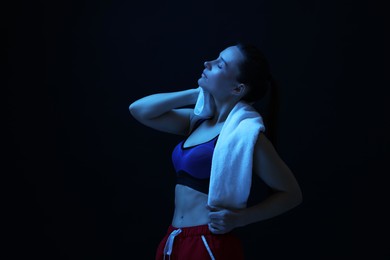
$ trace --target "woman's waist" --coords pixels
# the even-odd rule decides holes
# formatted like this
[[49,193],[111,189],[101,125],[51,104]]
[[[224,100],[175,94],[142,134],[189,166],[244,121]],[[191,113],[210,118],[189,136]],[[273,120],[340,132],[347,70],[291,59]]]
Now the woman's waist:
[[173,220],[172,224],[176,227],[192,226],[199,225],[207,224],[209,221],[207,205],[208,196],[205,194],[182,185],[178,184],[175,189],[175,207]]
[[179,208],[175,208],[172,221],[172,226],[179,228],[186,227],[190,227],[204,225],[208,225],[209,221],[208,211],[196,210],[187,210],[183,211],[183,210]]

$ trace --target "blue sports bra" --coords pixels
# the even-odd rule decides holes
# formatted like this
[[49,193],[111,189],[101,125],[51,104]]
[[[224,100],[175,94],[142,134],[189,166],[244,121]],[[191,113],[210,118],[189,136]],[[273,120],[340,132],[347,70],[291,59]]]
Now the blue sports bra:
[[[179,143],[174,149],[172,155],[172,159],[177,178],[177,184],[181,184],[187,186],[203,193],[208,194],[209,185],[211,169],[211,163],[215,145],[217,141],[219,135],[218,135],[209,141],[196,145],[189,147],[184,147],[184,144],[188,137]],[[194,131],[204,120],[205,119],[197,121],[192,131]]]

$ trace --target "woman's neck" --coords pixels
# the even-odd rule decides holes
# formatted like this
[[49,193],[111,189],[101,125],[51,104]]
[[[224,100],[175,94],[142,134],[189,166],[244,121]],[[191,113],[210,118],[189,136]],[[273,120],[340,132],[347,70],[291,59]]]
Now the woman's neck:
[[224,123],[226,120],[231,111],[235,106],[238,102],[240,100],[232,100],[221,102],[217,102],[219,101],[215,100],[215,109],[214,116],[211,120],[210,122],[216,124]]

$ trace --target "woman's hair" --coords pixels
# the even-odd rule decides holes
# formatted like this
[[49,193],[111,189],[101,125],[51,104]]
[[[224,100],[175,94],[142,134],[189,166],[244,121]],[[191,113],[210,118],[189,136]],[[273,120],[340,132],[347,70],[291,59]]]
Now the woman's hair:
[[240,73],[237,79],[239,83],[243,83],[249,87],[247,94],[242,98],[244,101],[251,102],[255,102],[261,100],[265,95],[269,87],[269,82],[271,78],[271,75],[268,61],[265,56],[255,45],[239,43],[236,45],[240,50],[246,59],[243,62],[239,64],[239,71]]
[[249,87],[246,95],[241,99],[249,103],[253,103],[259,101],[268,101],[266,107],[262,106],[264,110],[260,112],[264,120],[267,135],[270,140],[275,143],[276,141],[276,132],[277,114],[279,106],[278,93],[278,86],[270,71],[269,63],[266,57],[262,51],[254,45],[246,43],[238,43],[236,45],[245,57],[244,61],[239,64],[239,75],[237,78],[238,82],[243,83]]

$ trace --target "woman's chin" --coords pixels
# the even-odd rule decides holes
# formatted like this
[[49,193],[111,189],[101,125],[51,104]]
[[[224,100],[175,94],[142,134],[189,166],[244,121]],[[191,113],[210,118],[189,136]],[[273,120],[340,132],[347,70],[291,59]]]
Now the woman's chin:
[[198,85],[202,87],[204,86],[204,82],[203,78],[199,78],[201,79],[198,79]]

